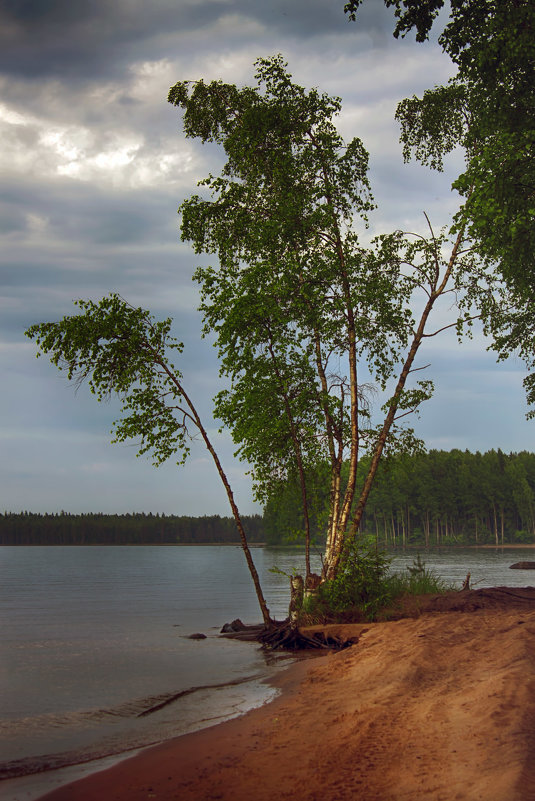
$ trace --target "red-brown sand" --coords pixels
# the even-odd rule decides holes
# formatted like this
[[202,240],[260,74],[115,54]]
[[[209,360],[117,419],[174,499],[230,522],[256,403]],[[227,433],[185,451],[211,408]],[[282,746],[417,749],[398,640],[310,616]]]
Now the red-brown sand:
[[102,772],[43,796],[50,801],[202,801],[213,798],[228,801],[425,801],[528,801],[535,798],[535,604],[503,604],[467,611],[423,613],[418,618],[366,625],[358,643],[347,650],[292,665],[280,680],[283,692],[275,701],[240,718],[157,746]]

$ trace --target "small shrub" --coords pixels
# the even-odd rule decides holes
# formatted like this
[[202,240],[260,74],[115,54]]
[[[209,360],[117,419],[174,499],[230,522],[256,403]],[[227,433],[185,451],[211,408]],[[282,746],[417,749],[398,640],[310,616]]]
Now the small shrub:
[[530,532],[523,530],[516,530],[514,536],[514,543],[533,543],[535,539],[534,535]]
[[414,561],[412,566],[407,566],[408,576],[401,573],[399,585],[401,594],[416,595],[435,594],[444,593],[454,588],[446,583],[440,576],[430,569],[426,568],[425,563],[422,562],[419,553]]
[[385,609],[392,607],[404,597],[443,593],[451,589],[434,571],[427,569],[418,554],[412,565],[402,572],[390,572],[390,558],[383,552],[370,549],[360,543],[353,542],[345,552],[339,573],[334,580],[323,582],[315,594],[305,598],[300,618],[302,626],[338,621],[376,620]]
[[344,553],[338,574],[335,579],[325,582],[320,586],[316,595],[306,599],[303,612],[310,618],[314,618],[316,622],[322,622],[332,619],[374,619],[377,612],[388,600],[388,587],[385,581],[390,565],[390,560],[385,553],[370,548],[353,540]]

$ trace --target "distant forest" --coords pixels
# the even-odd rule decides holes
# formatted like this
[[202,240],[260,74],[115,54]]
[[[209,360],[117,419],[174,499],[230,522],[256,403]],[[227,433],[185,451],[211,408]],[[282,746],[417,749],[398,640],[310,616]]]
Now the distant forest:
[[[58,514],[12,513],[5,512],[0,518],[0,545],[104,545],[236,543],[240,541],[233,518],[216,516],[193,517],[140,514],[111,515],[107,514],[70,514],[63,512]],[[260,515],[242,517],[249,542],[254,543],[264,542],[263,521]]]
[[[431,450],[423,454],[385,459],[381,465],[368,500],[360,531],[387,547],[402,547],[408,545],[430,546],[523,543],[535,543],[535,454],[527,452],[505,454],[500,450],[483,453],[456,450],[448,451]],[[294,479],[280,484],[264,510],[264,526],[267,543],[293,542],[303,528],[298,481]],[[328,507],[327,488],[319,470],[315,483],[314,501],[309,510],[316,538],[321,542],[326,526],[325,511]],[[366,458],[362,458],[358,476],[362,482],[366,467]]]
[[[360,532],[384,547],[535,543],[535,454],[527,452],[505,454],[500,450],[483,453],[432,450],[423,454],[385,459],[379,471],[367,505]],[[102,545],[236,543],[238,538],[233,518],[217,516],[192,517],[145,514],[42,514],[5,512],[0,518],[0,545]],[[264,515],[244,516],[244,524],[250,543],[298,544],[302,536],[303,524],[298,481],[294,479],[280,483],[264,509]],[[315,476],[315,494],[309,511],[316,541],[324,541],[329,488],[319,468]],[[365,475],[366,461],[363,457],[359,475]]]

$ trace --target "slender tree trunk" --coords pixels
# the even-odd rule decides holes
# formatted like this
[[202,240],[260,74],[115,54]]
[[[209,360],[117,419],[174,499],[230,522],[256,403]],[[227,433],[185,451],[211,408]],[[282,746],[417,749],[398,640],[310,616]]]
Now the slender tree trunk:
[[270,340],[268,347],[284,404],[288,421],[290,426],[290,432],[294,450],[298,472],[300,484],[305,531],[305,561],[306,579],[311,575],[310,561],[310,543],[311,539],[307,487],[305,471],[300,440],[286,389],[285,383],[280,371],[274,351],[271,336],[271,332],[269,332]]
[[498,527],[496,506],[493,502],[493,515],[494,523],[495,545],[499,545]]
[[270,626],[272,622],[262,590],[258,573],[254,564],[244,528],[241,519],[230,485],[217,455],[213,448],[205,430],[199,419],[199,425],[201,434],[212,457],[225,488],[232,511],[236,526],[238,530],[242,547],[253,582],[261,610],[264,624]]
[[[398,380],[388,411],[375,447],[370,465],[351,525],[351,535],[354,537],[359,528],[361,517],[369,495],[385,445],[398,411],[399,405],[404,388],[420,346],[425,335],[426,324],[436,301],[444,292],[454,266],[462,239],[462,230],[458,235],[454,244],[446,270],[439,286],[436,286],[430,294],[421,316],[417,330],[414,334],[410,348]],[[339,557],[334,559],[329,568],[329,577],[335,575]],[[439,254],[436,254],[437,264],[436,283],[439,279]]]
[[303,601],[304,593],[304,582],[302,576],[297,575],[290,578],[290,593],[289,616],[291,626],[296,626]]
[[348,347],[350,399],[350,446],[348,479],[336,528],[330,548],[326,550],[323,571],[323,578],[332,578],[342,555],[345,542],[345,533],[347,528],[356,491],[356,481],[359,453],[359,410],[357,364],[357,341],[355,327],[354,311],[352,305],[349,281],[345,271],[345,262],[341,240],[338,238],[337,249],[342,271],[342,282],[346,303]]
[[191,418],[197,427],[212,458],[225,489],[239,535],[242,548],[253,583],[261,611],[264,625],[269,628],[273,624],[263,593],[258,573],[254,564],[243,525],[233,494],[232,489],[216,452],[211,442],[193,403],[168,365],[162,361],[158,354],[155,354],[155,360],[162,368],[177,388],[191,411]]
[[341,498],[341,472],[343,461],[343,444],[341,434],[337,429],[336,424],[332,417],[325,399],[329,396],[328,383],[324,368],[319,333],[314,331],[314,343],[316,362],[316,370],[320,381],[322,392],[322,407],[326,425],[327,441],[331,466],[329,519],[328,524],[326,548],[327,553],[332,547],[338,526]]
[[336,535],[339,525],[341,497],[341,472],[343,461],[343,449],[341,443],[334,459],[331,463],[331,477],[330,504],[328,529],[325,553],[329,554],[334,546]]
[[[357,368],[357,340],[355,322],[355,311],[353,305],[350,284],[338,218],[333,200],[331,182],[327,165],[321,154],[323,185],[323,193],[332,214],[332,219],[335,249],[338,262],[340,281],[346,308],[349,373],[350,401],[350,444],[348,480],[336,526],[333,530],[331,539],[326,548],[322,575],[324,579],[333,577],[345,544],[345,535],[356,491],[356,478],[359,454],[360,437]],[[308,131],[311,141],[319,154],[323,153],[321,147],[312,131]]]
[[239,533],[241,544],[256,592],[264,623],[268,628],[272,622],[262,590],[259,577],[251,554],[246,535],[236,503],[235,504],[233,493],[219,459],[208,438],[205,429],[201,425],[200,430],[208,449],[211,454],[222,481],[225,487],[236,525]]

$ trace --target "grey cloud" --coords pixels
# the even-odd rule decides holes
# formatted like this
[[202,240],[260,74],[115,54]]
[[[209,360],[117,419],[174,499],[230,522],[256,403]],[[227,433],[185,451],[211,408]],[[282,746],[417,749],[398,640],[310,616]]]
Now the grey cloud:
[[[44,3],[40,1],[13,0],[4,5],[0,19],[0,68],[10,74],[34,78],[45,75],[60,78],[65,81],[118,74],[132,56],[135,47],[142,56],[144,42],[150,41],[151,37],[160,30],[169,30],[169,26],[182,28],[191,6],[183,4],[176,15],[170,2],[141,3],[134,0],[110,3],[105,0],[79,0],[75,3],[61,0],[54,0]],[[202,4],[206,9],[210,4]]]
[[[134,459],[134,448],[110,446],[108,432],[118,407],[97,405],[84,389],[77,394],[44,358],[35,362],[35,348],[22,334],[30,324],[74,313],[73,298],[98,299],[113,290],[160,317],[174,317],[176,336],[186,343],[180,364],[189,388],[211,429],[211,399],[220,387],[216,354],[208,340],[201,341],[197,291],[190,277],[199,262],[210,263],[179,240],[178,207],[184,196],[196,191],[196,180],[219,169],[223,156],[214,145],[202,148],[182,137],[179,114],[166,103],[167,85],[181,79],[208,76],[250,82],[256,57],[282,51],[298,83],[341,95],[348,116],[339,119],[346,138],[361,136],[371,155],[371,178],[379,208],[372,218],[372,231],[392,230],[428,210],[439,227],[452,206],[448,175],[438,175],[415,165],[403,166],[392,115],[397,100],[443,78],[448,68],[435,57],[439,49],[392,40],[393,17],[380,0],[366,0],[356,26],[344,18],[341,0],[225,0],[210,2],[166,0],[35,0],[2,2],[0,14],[0,86],[4,103],[25,120],[5,121],[4,162],[0,211],[2,308],[0,356],[4,390],[0,395],[4,471],[0,476],[5,508],[130,511],[134,509],[186,513],[227,512],[210,464],[201,469],[202,458],[180,471],[171,465],[155,472],[148,461]],[[477,356],[447,344],[429,353],[438,396],[426,406],[418,428],[431,446],[444,441],[447,447],[513,447],[526,435],[520,382],[497,383],[492,356]],[[131,144],[135,153],[131,164],[100,169],[94,161]],[[57,132],[65,149],[78,149],[71,166],[81,165],[77,178],[63,173],[71,158],[39,137]],[[253,508],[241,464],[236,471],[244,509]],[[232,466],[233,446],[228,435],[220,440],[223,458]],[[147,78],[139,66],[144,60],[160,64]],[[167,158],[174,167],[167,172],[158,165]]]
[[177,211],[179,200],[171,190],[144,188],[137,190],[111,190],[83,182],[50,180],[32,181],[28,180],[6,180],[2,190],[2,199],[6,209],[10,209],[17,221],[19,230],[28,229],[30,215],[40,216],[47,224],[41,236],[47,240],[74,243],[80,248],[89,242],[134,244],[178,236],[179,229]]
[[[264,32],[278,35],[283,39],[310,39],[328,34],[345,35],[355,41],[358,34],[364,32],[374,37],[390,34],[392,20],[380,3],[364,5],[357,24],[349,23],[343,12],[343,0],[274,0],[268,3],[245,0],[227,0],[212,2],[153,0],[149,3],[138,0],[78,0],[74,3],[67,0],[7,0],[0,11],[0,70],[10,75],[31,78],[54,77],[66,82],[76,82],[122,74],[131,60],[139,60],[175,54],[179,37],[215,26],[226,17],[233,16],[258,23]],[[235,24],[234,29],[243,44],[243,35]],[[181,46],[188,46],[187,40],[182,39]]]
[[12,205],[7,199],[0,199],[0,235],[6,235],[24,232],[27,228],[27,218],[22,209]]
[[359,17],[358,24],[349,22],[343,11],[343,2],[336,0],[278,0],[268,3],[251,3],[244,0],[228,4],[242,16],[258,20],[268,29],[276,30],[286,37],[292,36],[298,39],[316,37],[331,33],[352,35],[364,31],[375,37],[390,30],[390,22],[388,12],[385,13],[382,3],[365,4]]
[[[189,246],[179,242],[179,222],[176,210],[178,204],[174,192],[154,189],[107,192],[89,184],[67,181],[6,181],[2,220],[7,231],[2,235],[2,258],[0,262],[0,283],[3,302],[0,328],[3,342],[22,342],[24,330],[33,323],[57,319],[74,312],[71,301],[77,298],[97,299],[115,290],[133,303],[147,307],[160,316],[171,316],[180,312],[182,330],[195,332],[194,339],[198,339],[199,319],[188,316],[188,309],[194,317],[198,299],[190,276],[200,258],[194,256]],[[43,221],[43,228],[36,232],[31,230],[31,218]]]

